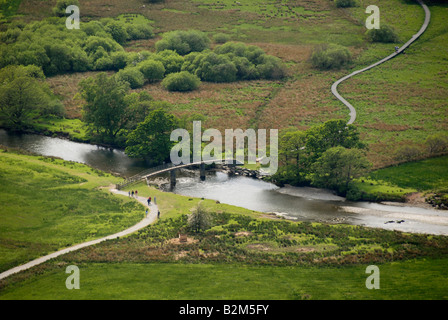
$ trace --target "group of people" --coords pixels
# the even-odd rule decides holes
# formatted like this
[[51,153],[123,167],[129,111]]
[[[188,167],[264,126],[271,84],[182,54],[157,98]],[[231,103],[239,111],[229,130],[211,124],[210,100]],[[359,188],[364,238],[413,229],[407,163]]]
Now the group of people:
[[138,195],[138,190],[131,190],[133,191],[129,191],[128,194],[130,198],[131,196],[134,197],[134,196],[137,197]]
[[[130,196],[128,197],[138,197],[138,190],[131,190],[133,191],[129,191],[128,195]],[[148,206],[152,205],[151,204],[152,197],[148,197],[147,202]],[[158,211],[158,214],[157,216],[159,219],[160,215],[160,211]],[[154,204],[156,204],[156,197],[154,197]],[[148,209],[146,209],[146,216],[148,216]]]

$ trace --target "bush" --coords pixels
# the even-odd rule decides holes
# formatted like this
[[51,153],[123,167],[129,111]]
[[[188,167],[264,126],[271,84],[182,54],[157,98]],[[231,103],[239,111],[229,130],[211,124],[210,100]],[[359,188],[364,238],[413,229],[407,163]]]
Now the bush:
[[408,145],[406,145],[401,147],[396,151],[395,155],[395,159],[399,161],[403,161],[405,162],[417,160],[421,154],[422,153],[420,149],[416,146]]
[[396,33],[392,27],[382,24],[380,28],[381,29],[372,29],[367,31],[366,34],[369,40],[369,41],[373,42],[390,43],[394,43],[399,41],[399,39]]
[[78,0],[58,0],[55,7],[53,9],[53,13],[55,16],[62,17],[66,16],[66,8],[71,5],[75,5],[79,7],[79,3]]
[[341,8],[353,7],[357,6],[357,4],[356,0],[335,0],[336,7]]
[[181,71],[183,72],[173,73],[167,76],[162,82],[162,86],[169,91],[178,91],[182,92],[194,90],[198,88],[201,82],[198,77],[186,71]]
[[313,53],[311,57],[311,62],[314,67],[322,70],[340,68],[347,64],[351,62],[351,54],[347,48],[339,45],[333,44],[328,45],[324,44],[317,47]]
[[216,43],[222,44],[228,42],[230,40],[230,36],[226,34],[222,33],[218,33],[213,36],[213,41]]
[[144,83],[144,77],[143,75],[137,67],[127,67],[127,68],[120,70],[116,75],[118,80],[125,81],[129,83],[131,89],[132,88],[133,89],[142,87]]
[[158,53],[154,56],[154,60],[162,62],[164,66],[166,74],[178,72],[180,72],[183,64],[184,62],[184,57],[181,56],[176,52],[172,50],[165,50],[163,51]]
[[115,21],[108,23],[105,28],[105,31],[111,35],[114,40],[120,44],[121,44],[125,43],[128,38],[128,34],[124,25],[125,24],[118,22]]
[[139,68],[144,77],[150,81],[153,81],[162,80],[165,73],[165,69],[163,65],[160,61],[150,60],[146,60],[139,64]]
[[194,30],[188,31],[175,31],[169,32],[164,34],[161,40],[156,43],[156,49],[158,52],[166,50],[172,50],[176,52],[181,55],[185,55],[191,52],[200,52],[204,50],[209,48],[210,44],[210,40],[206,34],[202,32]]
[[224,55],[220,55],[210,52],[203,56],[200,60],[199,64],[196,69],[195,74],[201,79],[205,81],[214,82],[231,82],[236,81],[237,77],[237,69],[228,56]]
[[439,133],[432,135],[428,136],[426,140],[425,139],[425,144],[427,148],[429,153],[432,155],[445,152],[448,151],[448,135],[443,133]]

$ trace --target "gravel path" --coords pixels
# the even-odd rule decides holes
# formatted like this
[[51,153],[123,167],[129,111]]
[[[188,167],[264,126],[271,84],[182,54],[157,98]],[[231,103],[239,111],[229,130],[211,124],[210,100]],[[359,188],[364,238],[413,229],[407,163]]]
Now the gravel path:
[[[6,271],[0,274],[0,280],[5,278],[13,274],[30,268],[43,263],[49,260],[57,257],[61,255],[103,242],[104,241],[119,238],[135,232],[145,227],[154,222],[157,218],[158,206],[152,203],[149,207],[150,210],[147,217],[144,217],[140,222],[133,226],[121,232],[98,239],[86,242],[66,248],[61,250],[36,259],[24,264]],[[110,189],[111,192],[117,194],[121,195],[128,196],[128,192],[121,191],[114,189]],[[140,197],[135,198],[140,202],[146,207],[148,207],[147,203],[147,199],[139,196]]]

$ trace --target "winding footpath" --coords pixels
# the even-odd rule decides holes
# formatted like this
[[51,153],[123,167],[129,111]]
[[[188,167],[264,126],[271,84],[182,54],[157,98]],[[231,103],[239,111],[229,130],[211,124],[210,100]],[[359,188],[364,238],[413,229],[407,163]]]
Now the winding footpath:
[[352,124],[356,119],[357,114],[355,108],[345,99],[338,93],[337,88],[340,83],[356,75],[366,71],[379,65],[395,57],[406,49],[424,33],[427,28],[429,24],[431,15],[429,10],[427,6],[420,0],[416,0],[423,8],[425,12],[425,19],[423,24],[419,31],[407,42],[394,53],[375,63],[367,67],[360,70],[354,72],[334,82],[331,88],[331,91],[336,98],[340,100],[343,104],[347,106],[350,111],[350,118],[347,124]]
[[[0,280],[5,278],[11,275],[38,265],[45,262],[49,260],[70,252],[78,250],[82,248],[97,244],[107,240],[110,240],[125,236],[135,232],[153,223],[157,219],[158,207],[152,203],[149,207],[147,204],[147,199],[139,196],[135,198],[140,202],[146,207],[150,209],[147,216],[146,216],[139,222],[135,225],[123,231],[98,239],[86,242],[66,248],[61,250],[36,259],[31,261],[27,263],[14,268],[8,270],[0,274]],[[128,196],[128,192],[121,191],[114,189],[110,189],[111,192],[117,194],[121,195]]]
[[[150,211],[148,215],[137,224],[121,232],[98,239],[86,242],[66,248],[42,257],[38,258],[20,266],[8,270],[0,274],[0,280],[5,278],[13,274],[23,271],[57,257],[76,250],[103,242],[103,241],[110,240],[125,236],[135,232],[145,227],[154,222],[157,218],[158,206],[152,203],[149,207]],[[356,111],[354,107],[338,93],[337,86],[342,82],[357,74],[361,73],[379,65],[393,58],[402,52],[407,48],[424,33],[428,26],[430,21],[430,12],[428,8],[421,0],[417,0],[423,8],[425,12],[425,20],[419,32],[416,34],[397,51],[385,58],[363,69],[354,72],[336,81],[331,88],[332,93],[343,103],[350,109],[350,119],[347,124],[352,124],[356,118]],[[110,191],[117,194],[128,196],[127,192],[111,189]],[[146,198],[140,197],[136,199],[146,207],[148,207],[146,200]]]

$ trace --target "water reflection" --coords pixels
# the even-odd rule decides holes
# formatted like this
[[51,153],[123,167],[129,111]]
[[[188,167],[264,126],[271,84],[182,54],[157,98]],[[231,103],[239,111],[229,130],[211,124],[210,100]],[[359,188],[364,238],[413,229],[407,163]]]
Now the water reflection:
[[25,150],[47,156],[59,157],[66,160],[84,163],[100,170],[117,173],[125,177],[131,176],[147,168],[143,161],[129,158],[123,151],[89,144],[75,142],[64,139],[31,134],[27,134],[9,133],[4,130],[0,130],[0,144],[10,147],[19,147]]

